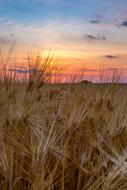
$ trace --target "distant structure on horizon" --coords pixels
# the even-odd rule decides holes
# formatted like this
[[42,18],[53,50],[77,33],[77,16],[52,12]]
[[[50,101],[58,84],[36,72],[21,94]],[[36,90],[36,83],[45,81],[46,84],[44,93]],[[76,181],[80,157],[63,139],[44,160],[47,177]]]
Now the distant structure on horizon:
[[79,83],[84,84],[92,84],[92,82],[87,80],[83,80]]

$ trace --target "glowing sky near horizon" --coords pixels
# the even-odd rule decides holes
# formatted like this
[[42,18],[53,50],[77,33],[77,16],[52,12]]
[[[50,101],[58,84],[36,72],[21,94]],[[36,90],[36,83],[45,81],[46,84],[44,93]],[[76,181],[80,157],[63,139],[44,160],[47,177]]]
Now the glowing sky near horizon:
[[86,69],[90,75],[96,76],[98,67],[104,65],[110,70],[121,68],[127,71],[127,0],[64,0],[24,0],[20,1],[14,0],[0,0],[0,40],[5,39],[14,38],[17,44],[16,52],[24,58],[30,49],[35,49],[41,52],[45,51],[46,52],[51,48],[55,53],[55,51],[60,55],[63,60],[63,63],[70,65],[72,71]]

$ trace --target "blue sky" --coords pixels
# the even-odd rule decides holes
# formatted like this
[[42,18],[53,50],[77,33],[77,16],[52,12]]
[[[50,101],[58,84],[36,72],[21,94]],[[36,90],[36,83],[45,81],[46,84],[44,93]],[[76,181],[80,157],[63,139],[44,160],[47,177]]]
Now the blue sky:
[[28,52],[28,49],[33,46],[38,48],[47,49],[51,47],[60,51],[62,51],[62,54],[65,60],[71,60],[67,62],[72,62],[72,58],[74,63],[82,67],[83,63],[84,63],[90,67],[95,68],[98,62],[102,62],[106,63],[109,62],[108,66],[119,67],[121,63],[126,67],[127,32],[127,0],[23,0],[19,1],[15,0],[0,0],[0,26],[1,24],[0,38],[9,38],[10,34],[14,36],[15,40],[20,44],[20,50],[22,54],[26,51]]
[[42,26],[51,23],[59,22],[64,24],[70,24],[75,21],[75,24],[77,24],[77,21],[82,22],[82,24],[88,23],[91,21],[96,21],[100,22],[104,24],[104,22],[107,24],[114,24],[114,26],[119,25],[127,19],[127,1],[125,0],[106,0],[108,1],[102,0],[24,0],[20,1],[14,0],[1,0],[0,9],[0,18],[6,20],[6,22],[10,21],[13,22],[18,25],[23,25]]
[[123,13],[123,17],[127,10],[127,1],[125,0],[106,0],[108,1],[102,0],[24,0],[20,1],[14,0],[1,0],[0,13],[2,17],[10,18],[19,21],[25,22],[37,21],[36,19],[40,20],[39,21],[47,19],[56,19],[72,17],[82,18],[84,15],[84,19],[88,19],[88,16],[93,16],[97,14],[104,14],[105,16],[109,14],[113,14],[114,15],[110,15],[112,19],[114,17],[120,16],[119,13]]

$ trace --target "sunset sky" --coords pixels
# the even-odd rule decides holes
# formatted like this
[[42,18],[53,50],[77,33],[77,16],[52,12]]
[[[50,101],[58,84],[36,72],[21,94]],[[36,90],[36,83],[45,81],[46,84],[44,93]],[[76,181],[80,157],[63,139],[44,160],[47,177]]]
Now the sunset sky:
[[46,53],[50,49],[60,55],[63,61],[63,63],[69,65],[72,71],[80,71],[85,68],[88,75],[93,77],[97,75],[99,66],[105,66],[108,70],[112,70],[120,68],[126,71],[127,69],[127,0],[20,0],[22,1],[14,0],[0,0],[0,41],[10,39],[15,39],[17,48],[16,47],[17,54],[25,58],[26,54],[32,49],[38,51]]

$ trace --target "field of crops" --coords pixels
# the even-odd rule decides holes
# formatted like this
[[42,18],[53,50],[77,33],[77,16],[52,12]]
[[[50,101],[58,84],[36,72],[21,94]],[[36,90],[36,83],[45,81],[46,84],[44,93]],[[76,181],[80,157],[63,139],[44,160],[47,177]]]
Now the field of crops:
[[48,85],[41,85],[36,82],[27,82],[21,83],[17,82],[5,81],[0,83],[0,190],[127,190],[127,92],[126,85],[100,85],[86,84]]

